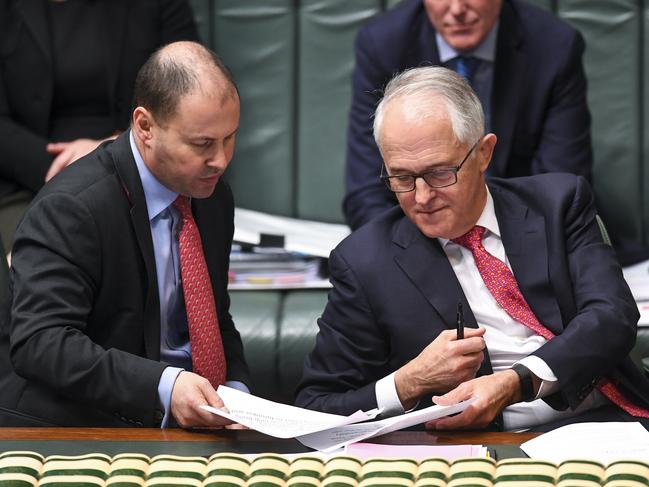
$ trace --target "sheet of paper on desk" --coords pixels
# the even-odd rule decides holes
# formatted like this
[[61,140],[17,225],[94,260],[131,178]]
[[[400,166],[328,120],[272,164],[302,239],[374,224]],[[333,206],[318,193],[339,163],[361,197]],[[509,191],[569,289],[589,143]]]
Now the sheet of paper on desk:
[[349,416],[343,416],[324,413],[304,409],[271,401],[221,385],[217,391],[229,412],[225,412],[208,406],[200,406],[217,415],[224,417],[262,433],[279,438],[291,438],[347,424],[373,419],[379,411],[371,411],[367,413],[359,411]]
[[342,447],[354,442],[361,441],[376,436],[388,433],[460,412],[468,407],[475,399],[471,399],[451,406],[433,406],[401,415],[382,420],[358,424],[349,424],[298,437],[299,441],[306,446],[321,451],[328,452]]
[[646,461],[649,456],[649,433],[639,422],[592,422],[568,425],[544,434],[521,444],[521,449],[532,458],[550,461],[557,464],[565,460],[577,458],[586,458],[598,461],[606,465],[612,461],[622,459],[639,459]]

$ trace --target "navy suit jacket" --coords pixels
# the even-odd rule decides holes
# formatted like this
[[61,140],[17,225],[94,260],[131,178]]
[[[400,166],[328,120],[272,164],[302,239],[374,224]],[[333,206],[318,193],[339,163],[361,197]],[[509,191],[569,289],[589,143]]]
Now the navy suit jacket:
[[[539,320],[557,335],[534,353],[549,365],[559,380],[561,391],[545,400],[556,409],[574,408],[591,392],[594,384],[605,375],[620,383],[640,404],[648,405],[649,383],[627,356],[635,341],[638,310],[611,247],[603,243],[596,221],[592,192],[584,179],[573,175],[556,173],[522,178],[503,179],[493,178],[488,184],[492,196],[505,250],[522,293]],[[454,328],[458,301],[463,301],[466,321],[473,327],[476,323],[459,283],[438,240],[425,237],[403,213],[400,207],[396,207],[353,233],[332,252],[330,259],[332,290],[319,324],[320,329],[314,349],[306,359],[304,373],[297,395],[297,405],[332,413],[347,414],[376,407],[375,383],[415,357],[444,330]],[[490,374],[492,370],[487,353],[478,375]]]
[[[590,180],[592,176],[592,156],[590,132],[590,117],[586,100],[586,81],[582,65],[583,39],[576,30],[550,13],[519,0],[504,0],[500,15],[491,107],[492,131],[499,137],[488,173],[495,177],[514,177],[550,172],[568,172],[581,175]],[[356,40],[352,103],[349,118],[346,170],[346,195],[343,207],[347,223],[354,229],[394,204],[396,200],[379,179],[382,158],[372,136],[373,115],[385,84],[396,74],[407,68],[440,64],[434,30],[420,0],[407,0],[393,10],[371,21],[360,30]]]
[[[12,259],[13,292],[11,318],[0,323],[0,426],[159,426],[162,416],[157,390],[160,377],[166,365],[160,361],[160,311],[155,259],[145,196],[129,143],[128,130],[114,142],[105,144],[66,169],[39,192],[17,230]],[[192,200],[192,209],[200,234],[217,306],[219,324],[227,362],[227,379],[250,383],[241,340],[230,315],[227,276],[233,231],[234,206],[231,192],[225,181],[220,181],[211,197]]]

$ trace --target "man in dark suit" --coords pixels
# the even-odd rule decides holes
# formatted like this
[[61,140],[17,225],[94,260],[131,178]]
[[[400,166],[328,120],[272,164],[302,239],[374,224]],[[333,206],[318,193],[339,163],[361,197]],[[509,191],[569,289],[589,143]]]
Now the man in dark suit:
[[3,322],[0,334],[0,425],[157,426],[176,422],[183,427],[220,425],[224,422],[199,408],[200,404],[223,405],[214,389],[223,382],[247,391],[248,373],[240,338],[229,313],[227,275],[233,228],[233,200],[229,187],[220,179],[233,154],[235,136],[239,122],[239,96],[231,76],[216,55],[196,43],[180,42],[163,47],[146,62],[137,76],[131,128],[113,142],[106,143],[61,173],[39,192],[17,231],[12,263],[13,298],[10,321]]
[[[627,356],[635,340],[638,311],[611,248],[603,243],[596,221],[592,193],[583,177],[560,173],[508,179],[484,178],[497,142],[494,134],[485,135],[481,103],[463,78],[447,68],[425,67],[408,70],[391,81],[377,110],[374,131],[387,169],[385,180],[401,204],[354,232],[331,253],[330,266],[333,288],[321,319],[315,348],[307,358],[296,401],[299,406],[340,414],[380,407],[389,416],[433,401],[444,404],[475,397],[476,401],[460,414],[430,426],[441,428],[550,428],[562,423],[590,419],[647,420],[649,384]],[[460,303],[464,311],[465,330],[463,339],[456,336],[456,317]]]
[[[487,131],[497,134],[499,142],[495,149],[488,176],[512,177],[559,171],[581,175],[590,181],[592,169],[592,155],[590,135],[590,117],[586,100],[586,81],[582,65],[583,39],[577,31],[551,14],[521,0],[406,0],[391,11],[371,21],[360,30],[356,39],[352,102],[349,118],[346,170],[346,194],[343,207],[347,222],[354,230],[397,202],[378,178],[382,165],[379,152],[372,138],[372,117],[383,88],[393,75],[407,68],[428,65],[441,65],[466,73],[481,101],[486,117]],[[460,60],[471,68],[458,69]]]

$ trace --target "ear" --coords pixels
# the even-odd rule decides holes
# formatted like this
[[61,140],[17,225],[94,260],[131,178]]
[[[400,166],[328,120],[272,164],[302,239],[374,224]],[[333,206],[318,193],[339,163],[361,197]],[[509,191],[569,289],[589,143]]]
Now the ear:
[[148,146],[149,143],[153,136],[152,130],[155,125],[155,121],[151,113],[144,107],[139,106],[134,109],[132,116],[132,130],[136,138],[143,144]]
[[480,169],[483,174],[487,169],[491,160],[493,153],[497,140],[496,134],[490,133],[484,136],[477,149],[481,159]]

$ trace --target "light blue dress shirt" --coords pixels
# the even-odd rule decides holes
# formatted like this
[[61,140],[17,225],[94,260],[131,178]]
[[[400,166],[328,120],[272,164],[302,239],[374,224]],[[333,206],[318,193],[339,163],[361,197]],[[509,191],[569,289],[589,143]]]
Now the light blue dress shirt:
[[472,56],[482,60],[473,77],[472,86],[481,102],[485,116],[486,133],[491,131],[491,98],[493,82],[493,76],[499,20],[497,21],[485,39],[473,51],[467,52],[459,52],[449,45],[439,33],[436,34],[436,41],[440,58],[440,62],[445,65],[451,60],[459,56]]
[[[178,194],[170,190],[158,181],[145,164],[130,132],[129,137],[130,144],[143,187],[150,224],[155,260],[160,306],[160,360],[170,365],[163,371],[158,387],[158,394],[165,413],[161,426],[166,427],[171,420],[170,409],[171,395],[175,381],[181,371],[192,371],[191,348],[181,282],[178,241],[181,219],[178,210],[172,206]],[[244,383],[236,381],[230,381],[225,384],[245,392],[250,392]]]

